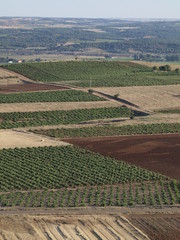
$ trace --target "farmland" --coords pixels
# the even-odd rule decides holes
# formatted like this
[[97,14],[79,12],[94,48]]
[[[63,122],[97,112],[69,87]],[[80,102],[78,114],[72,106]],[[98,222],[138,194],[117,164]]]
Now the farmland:
[[80,148],[69,146],[61,147],[48,147],[13,149],[6,149],[0,150],[0,163],[1,183],[0,190],[3,191],[39,189],[54,189],[64,187],[90,186],[99,185],[104,185],[131,182],[139,181],[137,182],[148,181],[166,180],[169,179],[165,176],[136,167],[123,162],[117,162],[110,158],[101,156],[101,155]]
[[108,108],[103,108],[85,109],[81,109],[65,111],[50,111],[32,112],[0,113],[0,128],[2,129],[15,128],[22,127],[37,126],[48,125],[67,124],[80,123],[85,121],[108,118],[113,118],[130,117],[132,113],[132,111],[127,108],[119,107],[112,107]]
[[180,124],[178,123],[160,123],[158,124],[142,124],[134,125],[114,126],[115,125],[107,126],[97,126],[82,128],[67,128],[45,129],[44,130],[40,129],[38,130],[34,129],[33,132],[40,134],[47,135],[51,137],[60,138],[84,137],[106,136],[131,135],[159,134],[176,133],[180,133]]
[[[178,118],[179,94],[179,85],[172,85],[179,82],[179,75],[174,72],[154,72],[149,68],[131,63],[117,62],[70,62],[9,65],[9,68],[18,68],[17,72],[22,73],[27,77],[27,82],[0,85],[0,177],[0,208],[13,214],[13,212],[19,214],[19,210],[32,212],[43,211],[51,211],[47,221],[39,216],[24,220],[22,228],[16,232],[9,222],[8,228],[2,223],[11,217],[0,217],[0,238],[24,239],[28,237],[34,239],[68,239],[121,239],[153,239],[151,228],[152,220],[145,219],[144,224],[137,222],[138,217],[142,222],[143,216],[129,214],[126,219],[121,213],[125,210],[148,209],[148,213],[158,208],[165,209],[171,207],[170,213],[180,204],[179,154],[179,143],[180,123]],[[83,215],[87,214],[88,208],[90,212],[95,211],[91,218],[83,222],[83,217],[72,216],[73,222],[69,222],[69,217],[59,216],[60,211],[85,211]],[[95,221],[95,214],[102,209],[109,211],[118,208],[112,215],[98,215]],[[92,88],[92,94],[88,93],[88,89],[74,88],[70,85],[89,87],[89,83],[93,86],[104,86],[99,88]],[[173,240],[179,232],[168,220],[171,228],[175,230]],[[56,219],[51,221],[52,211],[56,211]],[[171,218],[178,225],[176,216],[172,213]],[[154,236],[161,236],[156,228]],[[163,84],[163,86],[148,86],[157,84]],[[58,82],[58,84],[48,84],[51,82]],[[4,72],[12,73],[8,69]],[[25,236],[22,229],[26,229]],[[173,82],[175,77],[178,82]],[[32,225],[34,230],[30,231]],[[111,86],[119,86],[115,88]]]
[[179,190],[180,186],[174,181],[170,182],[160,181],[162,182],[156,182],[145,184],[123,184],[118,185],[90,187],[85,187],[73,189],[64,188],[57,190],[28,191],[22,192],[18,191],[9,193],[4,193],[0,195],[0,206],[7,207],[37,207],[35,208],[44,207],[51,208],[76,207],[97,206],[95,207],[118,206],[126,207],[129,206],[141,206],[146,205],[155,207],[156,206],[162,206],[178,204],[180,203],[180,199]]
[[101,101],[105,101],[105,100],[101,98],[85,92],[72,90],[69,90],[65,91],[60,91],[42,92],[24,93],[4,94],[0,94],[0,103],[19,103],[38,102],[86,102]]
[[169,134],[165,135],[150,135],[130,136],[108,137],[103,137],[81,138],[67,139],[66,142],[77,145],[90,150],[101,154],[105,156],[113,157],[117,160],[123,160],[130,164],[134,164],[143,168],[148,169],[152,171],[160,173],[175,179],[180,180],[179,170],[180,166],[179,158],[180,154],[179,143],[180,145],[180,134]]
[[174,71],[168,72],[153,72],[152,68],[142,66],[138,64],[127,62],[123,62],[83,61],[76,62],[72,61],[67,62],[41,63],[30,63],[22,64],[6,65],[7,69],[12,70],[21,74],[36,81],[49,82],[59,82],[78,86],[85,87],[89,87],[90,85],[93,87],[109,87],[132,86],[142,86],[165,85],[169,85],[176,84],[180,83],[180,75]]
[[[143,109],[151,111],[164,109],[171,108],[178,108],[180,105],[180,83],[179,85],[149,86],[142,86],[120,87],[108,87],[94,88],[95,91],[99,91],[113,96],[116,94],[119,94],[119,98],[124,99],[136,105],[141,109]],[[179,74],[179,78],[180,80],[180,76]]]
[[5,85],[0,85],[0,92],[1,94],[21,92],[28,92],[43,91],[58,90],[62,90],[67,89],[67,87],[57,86],[55,85],[41,84],[30,82],[22,81],[22,83],[20,84],[8,84],[8,83]]

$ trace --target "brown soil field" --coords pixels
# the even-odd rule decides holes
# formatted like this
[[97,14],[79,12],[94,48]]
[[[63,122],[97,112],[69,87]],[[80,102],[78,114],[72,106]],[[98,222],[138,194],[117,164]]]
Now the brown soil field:
[[0,149],[7,148],[12,148],[19,147],[17,148],[33,147],[37,147],[42,146],[40,147],[49,146],[64,146],[69,145],[66,143],[61,141],[57,141],[48,137],[46,137],[27,132],[20,131],[14,130],[0,130]]
[[179,85],[157,86],[144,86],[122,87],[110,87],[94,88],[94,90],[108,94],[109,94],[113,96],[118,93],[120,98],[132,103],[132,104],[136,105],[141,109],[153,111],[152,110],[164,109],[169,108],[176,108],[180,106],[180,83]]
[[0,112],[25,112],[44,111],[64,110],[83,109],[99,108],[104,107],[115,107],[120,105],[114,102],[102,101],[97,101],[95,102],[52,102],[32,103],[20,103],[0,104]]
[[157,172],[175,179],[180,180],[180,160],[179,162],[180,154],[180,134],[168,134],[166,135],[153,135],[133,136],[111,137],[104,137],[82,138],[66,139],[67,142],[73,144],[86,148],[92,151],[97,152],[103,155],[112,157],[118,160],[122,160],[129,163],[152,171]]
[[134,225],[148,235],[149,238],[153,240],[179,240],[180,238],[180,214],[157,214],[148,214],[140,215],[129,215],[128,218],[133,225]]
[[45,84],[31,83],[27,82],[23,84],[19,84],[5,85],[0,85],[0,93],[5,93],[22,92],[27,92],[42,91],[57,90],[68,89],[68,88],[60,86],[54,85]]

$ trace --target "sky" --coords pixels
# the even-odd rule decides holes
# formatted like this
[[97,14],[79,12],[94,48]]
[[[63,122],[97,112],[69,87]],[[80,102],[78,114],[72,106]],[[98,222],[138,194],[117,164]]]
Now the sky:
[[40,17],[61,17],[84,18],[176,18],[180,19],[180,0],[1,0],[0,9],[0,17],[7,16],[33,17],[31,16]]

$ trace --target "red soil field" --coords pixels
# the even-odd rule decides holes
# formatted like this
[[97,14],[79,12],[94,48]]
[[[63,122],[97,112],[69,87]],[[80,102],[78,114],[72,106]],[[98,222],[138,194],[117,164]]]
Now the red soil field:
[[67,89],[69,88],[58,86],[45,84],[31,83],[24,83],[26,84],[21,84],[5,85],[0,85],[0,93],[5,93],[22,92],[26,92],[41,91],[56,90]]
[[145,214],[140,215],[136,214],[138,215],[129,215],[128,218],[133,225],[134,225],[145,233],[150,239],[155,240],[179,240],[180,238],[180,214]]
[[122,160],[129,163],[152,171],[157,172],[175,179],[180,180],[180,134],[169,134],[165,135],[149,135],[133,136],[111,137],[101,137],[85,138],[67,139],[66,142],[74,144],[86,148],[92,151],[97,152],[103,155],[112,157],[118,160]]

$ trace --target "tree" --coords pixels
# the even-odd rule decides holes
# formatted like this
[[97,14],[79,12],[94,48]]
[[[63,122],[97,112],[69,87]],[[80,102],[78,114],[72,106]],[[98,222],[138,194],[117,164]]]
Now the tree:
[[179,67],[178,69],[177,67],[175,70],[176,73],[179,73],[180,71]]

